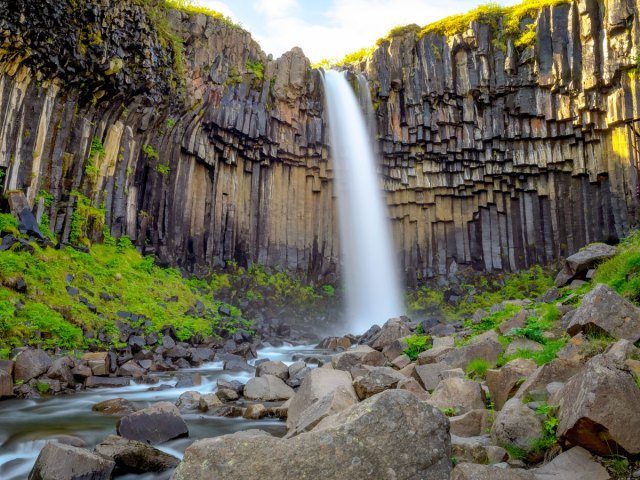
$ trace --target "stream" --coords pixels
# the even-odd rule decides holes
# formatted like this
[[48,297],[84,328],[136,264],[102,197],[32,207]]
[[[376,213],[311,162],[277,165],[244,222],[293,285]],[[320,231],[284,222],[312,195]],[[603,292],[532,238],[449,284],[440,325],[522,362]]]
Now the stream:
[[[215,391],[217,379],[238,380],[245,384],[254,374],[243,372],[224,372],[222,362],[211,362],[196,368],[174,372],[158,372],[151,374],[159,379],[159,383],[154,385],[132,383],[129,387],[92,389],[74,394],[55,396],[34,400],[13,399],[0,402],[0,479],[7,480],[26,479],[40,451],[47,441],[64,436],[71,436],[84,442],[87,448],[93,448],[108,435],[116,433],[116,424],[119,417],[106,415],[92,411],[92,406],[101,401],[120,397],[134,402],[141,408],[160,401],[175,402],[182,393],[189,391],[208,393]],[[197,412],[183,415],[189,429],[189,437],[166,442],[156,447],[181,459],[186,447],[198,439],[218,436],[254,428],[261,429],[279,437],[286,433],[286,423],[277,419],[250,420],[212,416]],[[319,352],[307,346],[267,347],[258,351],[258,358],[249,362],[253,364],[256,360],[267,359],[291,364],[293,355],[310,355]],[[202,377],[201,385],[178,389],[174,388],[158,391],[148,390],[162,384],[176,385],[178,374],[199,372]],[[169,478],[172,472],[168,472],[163,476],[155,474],[120,476],[119,479],[145,480]]]

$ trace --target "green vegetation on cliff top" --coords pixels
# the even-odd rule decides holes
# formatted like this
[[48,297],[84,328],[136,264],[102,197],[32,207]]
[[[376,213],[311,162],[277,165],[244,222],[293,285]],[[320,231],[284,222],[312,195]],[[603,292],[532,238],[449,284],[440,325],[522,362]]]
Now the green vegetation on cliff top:
[[[524,47],[533,43],[536,35],[535,24],[522,25],[522,22],[528,18],[534,21],[542,8],[571,3],[571,0],[530,0],[514,6],[503,7],[495,3],[489,3],[478,7],[468,13],[453,15],[422,27],[416,24],[395,27],[384,37],[377,40],[376,47],[380,47],[384,42],[413,32],[419,39],[427,35],[443,35],[448,37],[465,32],[474,20],[491,26],[494,34],[493,45],[502,50],[506,49],[506,39],[512,39],[516,47]],[[314,68],[328,68],[358,63],[372,54],[375,48],[364,48],[348,54],[341,59],[325,59],[314,65]]]

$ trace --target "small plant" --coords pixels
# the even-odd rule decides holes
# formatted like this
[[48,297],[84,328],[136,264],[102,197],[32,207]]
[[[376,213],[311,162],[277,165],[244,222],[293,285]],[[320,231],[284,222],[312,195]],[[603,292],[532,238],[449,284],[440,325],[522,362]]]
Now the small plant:
[[444,407],[446,408],[441,408],[440,410],[445,416],[449,417],[453,417],[458,415],[458,409],[455,407]]
[[176,123],[174,119],[170,118],[167,118],[166,122],[166,126],[168,130],[170,130],[174,127]]
[[42,395],[48,394],[50,391],[50,385],[46,383],[37,383],[36,386],[37,391]]
[[169,175],[170,171],[170,169],[169,165],[162,164],[158,164],[155,168],[156,172],[165,177]]
[[557,410],[557,406],[550,405],[543,403],[536,408],[535,412],[545,418],[543,425],[544,432],[543,436],[533,442],[531,446],[531,450],[536,451],[546,451],[557,443],[557,428],[559,423],[558,418],[552,414]]
[[476,358],[471,361],[467,366],[466,371],[467,376],[472,379],[484,379],[487,372],[491,366],[486,360],[480,358]]
[[619,455],[613,455],[615,456],[606,457],[602,459],[603,464],[605,465],[610,472],[616,475],[621,475],[625,473],[629,467],[629,461],[626,457]]
[[106,156],[106,151],[103,145],[101,140],[97,137],[93,137],[91,144],[89,155],[90,159],[98,156],[102,159]]
[[420,353],[430,349],[432,345],[431,337],[427,335],[412,335],[405,338],[404,341],[407,345],[407,348],[402,352],[405,354],[413,361],[416,360]]
[[144,144],[142,148],[142,151],[151,159],[159,160],[159,155],[157,151],[152,146],[148,144]]
[[324,293],[327,297],[334,297],[335,295],[335,289],[332,285],[328,284],[326,284],[322,286],[322,289]]
[[251,62],[247,60],[244,66],[251,72],[252,72],[258,81],[262,81],[264,78],[264,70],[265,68],[263,63],[259,61]]

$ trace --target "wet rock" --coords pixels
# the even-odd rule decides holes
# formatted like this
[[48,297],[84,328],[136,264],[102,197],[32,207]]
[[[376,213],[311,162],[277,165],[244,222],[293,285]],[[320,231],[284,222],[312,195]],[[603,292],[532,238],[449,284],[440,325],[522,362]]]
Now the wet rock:
[[351,374],[340,370],[318,369],[313,369],[305,379],[293,398],[292,399],[288,409],[287,428],[291,429],[296,426],[303,411],[311,405],[338,388],[342,386],[356,398],[358,397],[353,389]]
[[197,364],[214,361],[215,357],[215,352],[213,349],[206,347],[199,347],[197,348],[193,348],[189,349],[191,361],[192,363]]
[[14,370],[13,375],[16,382],[20,381],[25,382],[37,377],[48,371],[52,364],[52,360],[46,352],[38,349],[27,349],[18,354],[15,360]]
[[614,453],[635,455],[640,453],[640,418],[637,414],[640,409],[640,391],[627,368],[622,364],[615,362],[603,355],[598,355],[590,360],[582,371],[569,380],[561,391],[556,394],[559,407],[559,422],[557,436],[594,453],[605,456]]
[[92,376],[87,378],[86,377],[84,384],[86,388],[98,388],[102,387],[107,388],[122,387],[129,386],[130,382],[130,378],[126,377],[104,377]]
[[14,395],[13,388],[13,381],[11,375],[4,370],[0,370],[0,398],[7,397],[11,397]]
[[183,374],[179,375],[176,384],[175,388],[187,388],[202,385],[202,378],[201,374],[196,372],[192,374]]
[[84,449],[51,441],[45,445],[41,451],[29,476],[29,480],[109,480],[115,465],[113,461]]
[[216,395],[221,401],[226,402],[234,401],[240,398],[240,393],[239,395],[237,391],[231,389],[223,388],[218,388],[217,392],[216,390]]
[[252,404],[247,407],[243,414],[243,418],[251,420],[258,420],[267,416],[269,411],[261,404]]
[[279,378],[272,375],[263,375],[263,376],[250,379],[244,387],[244,397],[250,400],[273,401],[282,400],[286,400],[292,397],[295,393],[292,388],[287,385]]
[[130,360],[118,368],[117,375],[120,376],[129,376],[138,379],[143,377],[146,373],[145,369],[144,369],[134,360]]
[[299,387],[304,379],[308,374],[310,370],[304,362],[295,362],[289,366],[288,374],[288,378],[286,382],[288,385],[294,388]]
[[74,379],[80,382],[84,382],[85,379],[93,375],[93,373],[90,367],[84,364],[78,364],[71,370],[72,376],[73,374]]
[[47,372],[47,377],[66,383],[72,387],[76,384],[72,373],[75,363],[73,359],[69,357],[64,357],[54,360],[51,366]]
[[256,368],[252,366],[239,356],[231,354],[225,354],[223,368],[228,371],[235,372],[243,372],[254,373]]
[[87,364],[92,371],[94,376],[104,376],[109,375],[111,362],[108,352],[88,352],[83,355],[82,359],[87,362]]
[[92,406],[92,410],[98,412],[108,415],[115,415],[120,416],[129,414],[139,410],[134,403],[124,398],[115,398],[100,402]]
[[174,405],[168,402],[160,402],[144,409],[125,416],[120,419],[117,424],[117,434],[123,437],[152,444],[161,443],[169,440],[188,436],[188,429],[186,424],[180,415],[178,408]]
[[218,389],[228,389],[234,391],[239,394],[243,393],[244,388],[244,384],[237,380],[232,380],[218,379],[216,384]]
[[199,401],[198,409],[203,412],[207,412],[218,408],[223,406],[221,399],[216,394],[212,393],[202,394]]
[[340,349],[345,350],[350,348],[352,344],[351,338],[347,337],[326,337],[317,344],[315,348],[317,349],[336,350]]
[[359,399],[363,400],[386,390],[396,388],[398,382],[405,379],[406,377],[392,368],[386,367],[371,367],[364,375],[355,379],[353,383],[353,386]]
[[202,395],[196,391],[187,391],[180,395],[178,399],[175,404],[181,413],[192,412],[200,409],[200,404],[202,399]]
[[626,339],[633,343],[640,340],[640,310],[618,294],[610,286],[603,284],[598,284],[588,293],[584,297],[579,308],[575,311],[567,328],[568,334],[575,335],[580,332],[597,331],[603,331],[617,339]]
[[515,395],[518,389],[537,368],[536,364],[532,360],[519,358],[509,362],[499,369],[491,369],[486,372],[486,383],[496,410],[500,410],[509,398]]
[[269,361],[261,363],[257,366],[256,371],[256,376],[259,377],[265,375],[272,375],[277,377],[284,381],[286,381],[289,377],[289,367],[282,362],[278,361]]
[[100,443],[95,448],[96,453],[115,462],[115,469],[114,473],[119,474],[155,472],[162,472],[176,467],[180,461],[177,458],[142,442],[113,435],[109,435]]
[[215,415],[222,417],[227,417],[231,418],[242,417],[246,409],[242,407],[235,405],[227,405],[222,407],[215,410]]
[[[174,475],[174,480],[210,477],[223,478],[275,478],[286,480],[304,478],[343,479],[348,471],[351,478],[375,478],[381,472],[392,472],[395,478],[447,479],[451,469],[447,420],[442,414],[408,392],[397,390],[388,390],[325,420],[312,431],[289,439],[279,439],[260,431],[250,431],[197,441],[186,450],[184,458]],[[366,439],[366,441],[353,441],[353,439]]]
[[475,409],[485,409],[485,394],[479,383],[471,380],[466,380],[459,378],[449,378],[441,381],[432,393],[429,403],[441,409],[448,408],[455,408],[459,415]]

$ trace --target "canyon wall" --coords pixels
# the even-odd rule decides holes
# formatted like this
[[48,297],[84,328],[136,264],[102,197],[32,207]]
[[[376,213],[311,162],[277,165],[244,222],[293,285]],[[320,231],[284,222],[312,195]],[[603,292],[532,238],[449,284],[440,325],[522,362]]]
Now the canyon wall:
[[[297,269],[311,280],[332,281],[339,272],[339,246],[321,77],[298,48],[275,60],[264,54],[247,32],[220,19],[165,10],[155,2],[86,0],[16,2],[0,0],[0,163],[4,192],[24,190],[35,211],[64,242],[127,235],[146,253],[155,254],[161,262],[201,272],[230,260]],[[468,264],[479,270],[514,270],[556,259],[591,241],[618,239],[637,223],[637,146],[634,120],[640,119],[635,69],[639,30],[638,3],[633,1],[581,2],[542,9],[537,17],[536,42],[527,48],[496,44],[493,27],[474,21],[463,35],[419,35],[409,28],[382,42],[369,59],[351,67],[368,75],[373,94],[384,184],[402,264],[410,281],[451,273]]]

